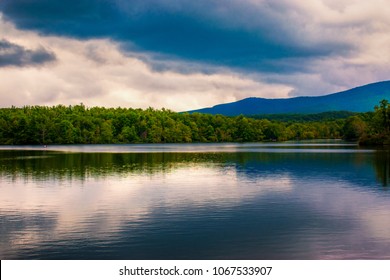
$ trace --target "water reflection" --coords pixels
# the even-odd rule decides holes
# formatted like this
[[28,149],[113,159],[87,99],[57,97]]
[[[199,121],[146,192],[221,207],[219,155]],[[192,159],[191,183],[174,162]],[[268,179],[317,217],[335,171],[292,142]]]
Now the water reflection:
[[328,153],[302,152],[303,147],[299,147],[300,152],[265,152],[257,147],[255,151],[228,152],[152,153],[108,153],[64,152],[41,150],[0,151],[0,232],[0,258],[5,259],[21,258],[68,259],[238,259],[271,259],[390,258],[390,227],[386,214],[390,211],[389,194],[381,187],[388,177],[389,153],[360,150],[333,152]]
[[382,183],[383,187],[388,187],[389,185],[390,171],[390,149],[384,149],[376,152],[375,157],[374,165],[375,167],[376,173],[378,180]]
[[282,153],[270,152],[210,153],[127,153],[65,153],[53,151],[0,151],[0,175],[12,181],[20,179],[29,180],[57,180],[62,181],[73,180],[85,180],[89,178],[100,178],[117,176],[122,177],[131,174],[167,174],[183,168],[188,168],[200,165],[205,167],[218,168],[233,168],[241,177],[254,178],[282,173],[288,173],[298,177],[332,177],[336,180],[344,180],[353,181],[357,185],[364,187],[372,183],[374,175],[383,186],[388,186],[389,170],[389,151],[366,152],[344,153]]

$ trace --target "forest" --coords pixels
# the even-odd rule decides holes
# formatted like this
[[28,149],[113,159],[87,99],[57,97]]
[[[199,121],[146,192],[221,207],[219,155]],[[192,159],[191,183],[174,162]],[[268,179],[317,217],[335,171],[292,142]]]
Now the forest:
[[72,106],[59,105],[51,107],[45,106],[26,106],[21,108],[13,107],[0,109],[0,145],[16,145],[37,144],[41,145],[58,144],[105,144],[128,143],[179,143],[202,142],[246,142],[327,139],[343,139],[351,141],[358,141],[364,145],[378,145],[389,144],[390,132],[390,107],[387,100],[382,100],[379,105],[375,107],[373,112],[357,114],[349,113],[332,112],[316,116],[297,116],[293,117],[283,116],[259,116],[247,117],[242,115],[234,117],[196,113],[179,113],[164,109],[159,110],[151,108],[146,109],[87,107],[83,104]]

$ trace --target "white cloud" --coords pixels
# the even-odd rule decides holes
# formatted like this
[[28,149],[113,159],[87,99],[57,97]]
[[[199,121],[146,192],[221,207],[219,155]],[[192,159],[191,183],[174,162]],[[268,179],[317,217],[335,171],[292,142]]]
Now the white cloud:
[[[231,2],[229,7],[235,7],[239,16],[251,11],[251,15],[263,9],[261,14],[267,17],[264,22],[280,24],[275,30],[282,30],[281,35],[275,34],[271,36],[287,35],[293,41],[309,48],[314,48],[326,45],[333,46],[334,51],[323,56],[296,58],[297,72],[266,73],[262,72],[250,73],[240,70],[212,67],[191,62],[174,61],[164,60],[161,65],[171,65],[162,71],[152,68],[160,63],[155,57],[145,54],[124,52],[120,45],[108,39],[80,40],[63,37],[47,36],[40,35],[32,31],[22,31],[0,18],[0,33],[3,39],[31,50],[43,48],[56,54],[57,62],[37,67],[0,67],[0,106],[75,104],[83,103],[88,106],[169,108],[178,111],[207,107],[252,96],[270,98],[281,98],[302,95],[320,95],[343,90],[364,84],[388,79],[390,71],[390,7],[385,0],[374,0],[369,2],[350,0],[337,1],[333,0],[316,0],[303,2],[296,0],[258,1],[253,0],[245,4],[235,1]],[[234,28],[236,24],[256,33],[256,28],[260,30],[265,23],[258,19],[249,22],[246,18],[238,16],[228,23],[226,19],[227,28]],[[221,8],[216,14],[218,21],[231,15],[231,11]],[[198,69],[212,69],[205,72]],[[184,67],[191,70],[183,71]]]
[[198,72],[190,73],[180,73],[172,71],[155,71],[140,59],[123,54],[117,44],[108,40],[91,40],[81,41],[74,39],[55,37],[44,37],[32,32],[21,32],[8,23],[0,22],[0,29],[8,40],[26,47],[44,46],[54,52],[57,58],[57,63],[46,67],[32,68],[14,67],[0,68],[0,86],[1,106],[7,106],[73,104],[83,103],[88,106],[130,107],[143,108],[151,107],[160,108],[164,107],[179,111],[211,106],[218,103],[235,101],[249,96],[280,97],[286,97],[292,87],[259,82],[230,71],[207,74]]

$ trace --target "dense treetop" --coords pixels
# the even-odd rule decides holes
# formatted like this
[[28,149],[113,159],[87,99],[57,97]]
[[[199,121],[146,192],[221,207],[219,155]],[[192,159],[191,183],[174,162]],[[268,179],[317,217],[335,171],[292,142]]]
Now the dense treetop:
[[139,109],[93,107],[88,109],[85,105],[68,106],[60,105],[52,107],[42,106],[26,106],[22,108],[13,107],[0,109],[0,144],[14,145],[31,144],[99,144],[122,143],[173,143],[196,142],[239,142],[272,141],[344,138],[350,140],[356,140],[364,138],[367,143],[383,143],[389,134],[390,126],[390,111],[388,102],[384,100],[375,108],[375,112],[365,114],[351,115],[344,113],[329,113],[319,120],[313,121],[303,116],[301,120],[297,122],[294,118],[277,120],[262,118],[253,118],[242,116],[232,117],[194,113],[177,113],[166,109],[158,110],[151,108],[145,110]]

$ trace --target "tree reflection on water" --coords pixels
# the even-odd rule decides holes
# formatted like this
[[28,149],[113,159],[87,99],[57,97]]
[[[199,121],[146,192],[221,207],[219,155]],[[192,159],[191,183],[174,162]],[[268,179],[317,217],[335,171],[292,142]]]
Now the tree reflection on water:
[[381,150],[377,152],[376,151],[374,164],[376,173],[378,179],[384,187],[388,187],[389,186],[390,172],[390,147],[386,147],[388,148],[386,149]]

